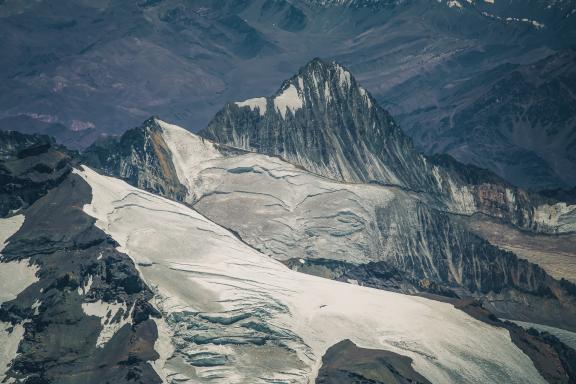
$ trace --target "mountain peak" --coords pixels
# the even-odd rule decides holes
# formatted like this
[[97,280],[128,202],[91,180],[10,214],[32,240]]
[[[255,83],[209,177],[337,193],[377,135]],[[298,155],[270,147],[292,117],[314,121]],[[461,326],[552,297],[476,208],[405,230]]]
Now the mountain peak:
[[412,187],[422,189],[427,182],[421,173],[412,171],[422,166],[422,158],[412,147],[411,141],[404,135],[388,113],[378,106],[370,94],[357,83],[350,71],[336,62],[329,62],[316,58],[301,68],[297,74],[285,81],[273,96],[255,98],[227,105],[200,134],[205,137],[219,143],[262,153],[281,156],[287,160],[324,176],[351,182],[364,182],[375,181]]
[[327,62],[319,58],[315,58],[299,70],[299,74],[295,77],[301,86],[303,85],[303,79],[311,79],[314,86],[319,87],[320,83],[332,80],[336,80],[335,84],[339,85],[342,89],[353,86],[357,87],[356,81],[350,72],[337,62]]
[[318,58],[314,58],[299,70],[298,74],[283,82],[281,86],[274,96],[268,97],[257,97],[233,103],[238,107],[246,109],[262,117],[269,113],[278,114],[284,119],[295,116],[297,112],[306,107],[326,109],[330,103],[339,103],[344,102],[348,99],[355,99],[363,104],[365,109],[370,109],[374,104],[373,99],[365,89],[358,85],[351,72],[337,62],[329,62]]

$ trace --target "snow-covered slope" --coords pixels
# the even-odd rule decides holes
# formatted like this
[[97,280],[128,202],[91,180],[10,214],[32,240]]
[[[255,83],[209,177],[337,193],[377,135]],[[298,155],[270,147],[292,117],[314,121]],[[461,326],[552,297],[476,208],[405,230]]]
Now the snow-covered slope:
[[[404,278],[417,285],[429,280],[442,285],[464,287],[469,294],[482,297],[491,292],[484,304],[498,314],[510,318],[525,319],[575,329],[576,322],[565,322],[567,313],[575,313],[571,299],[561,304],[555,299],[545,304],[539,292],[548,290],[557,291],[556,284],[541,269],[495,247],[475,236],[436,207],[434,197],[396,187],[338,182],[309,172],[278,158],[250,152],[224,153],[207,140],[203,140],[179,127],[158,121],[179,177],[189,192],[186,201],[211,220],[232,230],[253,247],[270,256],[288,263],[298,260],[297,268],[332,278],[346,278],[344,273],[338,271],[341,266],[329,265],[326,270],[317,266],[335,261],[359,266],[370,263],[369,271],[353,278],[380,286],[370,276],[376,265],[398,268]],[[475,201],[469,189],[464,186],[462,200]],[[552,221],[564,215],[559,211],[542,219]],[[516,295],[522,296],[526,305],[506,304],[516,302]],[[488,190],[481,193],[498,196],[498,191]],[[530,309],[546,306],[546,311]],[[516,293],[505,293],[511,289]]]
[[93,201],[84,207],[85,212],[97,219],[97,226],[114,238],[128,255],[141,264],[140,271],[146,282],[156,289],[156,298],[165,316],[175,352],[164,368],[169,377],[185,382],[257,383],[261,382],[312,383],[325,350],[340,340],[349,339],[363,347],[389,350],[413,358],[414,369],[433,382],[452,383],[487,383],[495,380],[511,383],[545,383],[530,360],[511,342],[507,331],[484,324],[444,303],[332,281],[298,273],[247,246],[230,233],[193,210],[177,203],[132,187],[119,180],[103,176],[86,168],[78,174],[91,185]]

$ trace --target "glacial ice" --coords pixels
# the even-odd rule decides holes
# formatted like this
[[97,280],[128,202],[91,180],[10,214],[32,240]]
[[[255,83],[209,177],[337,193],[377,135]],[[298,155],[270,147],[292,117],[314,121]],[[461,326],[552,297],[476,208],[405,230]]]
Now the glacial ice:
[[85,168],[76,172],[92,186],[94,200],[83,209],[97,220],[97,226],[112,236],[132,258],[146,257],[155,263],[141,271],[146,282],[155,289],[160,307],[169,326],[175,352],[164,368],[187,382],[257,383],[272,380],[300,383],[313,381],[325,350],[338,341],[348,339],[365,348],[385,349],[411,357],[416,370],[433,382],[486,383],[497,377],[503,383],[545,383],[531,362],[511,341],[507,331],[478,321],[445,303],[333,281],[299,273],[247,246],[229,232],[188,207],[134,188],[119,180],[103,176]]

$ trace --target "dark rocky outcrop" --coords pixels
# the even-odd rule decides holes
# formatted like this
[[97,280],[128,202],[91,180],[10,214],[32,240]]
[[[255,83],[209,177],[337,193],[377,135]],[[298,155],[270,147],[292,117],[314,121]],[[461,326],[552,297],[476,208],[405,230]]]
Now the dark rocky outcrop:
[[[160,315],[147,304],[153,294],[140,278],[131,259],[116,250],[117,244],[94,225],[96,221],[82,211],[83,205],[91,201],[90,187],[82,178],[70,173],[62,182],[26,209],[24,224],[10,239],[1,256],[0,262],[29,259],[30,264],[38,266],[38,281],[21,292],[16,299],[3,303],[0,309],[0,321],[24,324],[25,332],[16,356],[6,376],[27,383],[83,384],[88,383],[162,383],[148,361],[158,359],[154,346],[157,335],[156,325],[151,318]],[[87,314],[83,307],[90,304],[97,305],[117,304],[127,309],[114,313],[110,310],[105,319]],[[118,328],[102,346],[97,346],[97,341],[104,328],[119,324]]]
[[55,143],[53,139],[47,136],[39,135],[28,135],[13,131],[0,131],[0,218],[12,212],[24,208],[34,203],[37,199],[46,194],[48,190],[56,186],[70,173],[72,160],[75,154]]
[[551,199],[567,202],[569,204],[576,204],[576,187],[571,189],[552,189],[544,190],[539,192],[541,195]]
[[412,366],[412,359],[389,351],[365,349],[357,346],[349,340],[344,340],[328,348],[322,359],[322,364],[316,380],[316,384],[410,384],[431,384],[427,379],[414,370]]

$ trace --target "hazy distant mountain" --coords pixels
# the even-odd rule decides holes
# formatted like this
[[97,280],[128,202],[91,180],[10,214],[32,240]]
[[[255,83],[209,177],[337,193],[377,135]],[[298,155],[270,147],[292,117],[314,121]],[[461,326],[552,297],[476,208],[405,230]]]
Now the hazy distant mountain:
[[[502,1],[488,2],[407,0],[403,1],[305,1],[227,0],[98,1],[27,2],[7,0],[0,4],[0,51],[7,54],[0,55],[0,126],[9,130],[16,118],[37,120],[28,130],[44,131],[48,124],[58,124],[68,130],[57,133],[57,137],[76,147],[85,147],[102,133],[118,133],[154,114],[196,130],[203,128],[223,103],[273,93],[279,79],[290,77],[302,63],[316,56],[337,59],[355,72],[361,84],[388,108],[393,116],[400,115],[399,125],[418,137],[425,136],[430,115],[418,120],[421,110],[451,107],[442,103],[446,88],[464,82],[506,63],[529,64],[570,46],[575,39],[574,1]],[[509,148],[516,158],[534,166],[512,169],[520,175],[514,179],[530,186],[561,186],[572,179],[564,168],[573,161],[565,157],[552,161],[538,150],[499,140],[505,150],[493,154],[485,150],[482,162],[477,157],[462,159],[491,169],[502,176],[509,177],[509,157],[499,158]],[[546,182],[537,184],[529,175],[536,166]],[[417,139],[415,143],[428,150],[428,143]],[[499,128],[493,128],[495,137],[501,134]]]
[[538,188],[544,188],[562,185],[573,185],[576,181],[574,166],[576,159],[576,50],[566,50],[534,63],[525,65],[502,65],[459,83],[455,83],[440,92],[436,106],[416,110],[399,117],[408,133],[412,135],[419,146],[432,153],[448,153],[460,160],[492,169],[516,185]]

